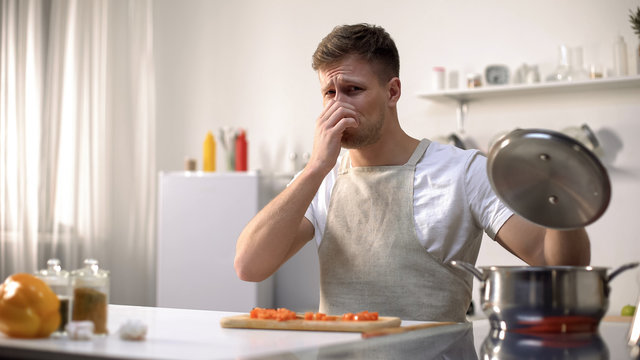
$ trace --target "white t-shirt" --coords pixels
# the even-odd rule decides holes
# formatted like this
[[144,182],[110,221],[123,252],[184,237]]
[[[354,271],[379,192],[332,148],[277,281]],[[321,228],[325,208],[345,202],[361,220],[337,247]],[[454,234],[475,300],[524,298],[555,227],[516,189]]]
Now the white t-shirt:
[[[418,239],[423,246],[437,259],[443,262],[455,259],[475,262],[484,230],[492,240],[500,228],[513,213],[497,198],[490,185],[486,172],[486,158],[478,150],[462,150],[453,146],[432,142],[424,155],[417,164],[414,179],[414,224]],[[336,165],[324,180],[304,216],[313,224],[315,230],[314,239],[319,247],[323,237],[327,219],[327,214],[332,190],[338,175],[338,169],[340,162],[339,158]],[[475,253],[474,259],[470,259],[461,254]]]

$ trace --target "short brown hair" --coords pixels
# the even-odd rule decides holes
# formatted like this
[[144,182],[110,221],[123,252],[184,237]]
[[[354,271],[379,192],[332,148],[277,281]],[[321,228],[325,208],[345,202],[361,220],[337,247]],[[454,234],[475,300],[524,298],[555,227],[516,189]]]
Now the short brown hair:
[[316,71],[324,67],[335,63],[350,55],[358,55],[370,63],[375,64],[379,66],[379,76],[382,81],[387,81],[394,77],[399,77],[399,55],[395,43],[389,34],[381,27],[364,23],[360,24],[337,26],[320,42],[312,58],[312,67]]

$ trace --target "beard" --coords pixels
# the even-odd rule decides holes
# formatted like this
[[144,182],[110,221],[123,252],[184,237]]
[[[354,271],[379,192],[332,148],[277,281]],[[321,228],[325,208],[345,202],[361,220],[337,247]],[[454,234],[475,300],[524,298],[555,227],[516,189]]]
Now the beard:
[[342,147],[346,149],[358,149],[376,143],[381,138],[382,128],[384,122],[384,118],[381,114],[373,121],[364,126],[363,126],[362,122],[358,128],[347,128],[343,133],[341,140]]

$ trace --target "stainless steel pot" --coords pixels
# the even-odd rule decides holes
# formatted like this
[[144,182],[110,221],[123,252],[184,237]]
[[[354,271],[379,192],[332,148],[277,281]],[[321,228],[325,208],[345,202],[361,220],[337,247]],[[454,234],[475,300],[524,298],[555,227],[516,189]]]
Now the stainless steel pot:
[[603,267],[553,266],[532,267],[526,266],[494,266],[477,268],[468,263],[452,260],[451,265],[458,266],[472,274],[481,281],[481,307],[490,320],[492,328],[496,329],[527,333],[545,333],[594,332],[608,308],[609,303],[610,281],[623,271],[637,267],[639,263],[630,263],[622,266],[607,275],[608,269]]

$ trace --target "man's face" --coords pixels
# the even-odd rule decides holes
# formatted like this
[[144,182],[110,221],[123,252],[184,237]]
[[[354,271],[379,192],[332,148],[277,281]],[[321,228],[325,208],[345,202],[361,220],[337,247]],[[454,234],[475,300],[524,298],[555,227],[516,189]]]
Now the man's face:
[[327,107],[335,102],[347,103],[354,107],[357,114],[356,119],[358,128],[347,128],[344,132],[342,138],[342,147],[351,149],[363,147],[375,143],[380,139],[386,116],[387,103],[388,99],[386,85],[382,84],[373,66],[366,61],[357,56],[349,56],[318,71],[323,99],[323,105]]

